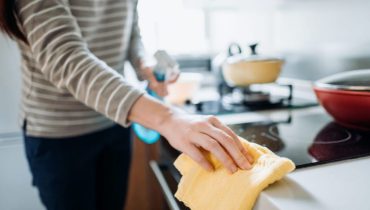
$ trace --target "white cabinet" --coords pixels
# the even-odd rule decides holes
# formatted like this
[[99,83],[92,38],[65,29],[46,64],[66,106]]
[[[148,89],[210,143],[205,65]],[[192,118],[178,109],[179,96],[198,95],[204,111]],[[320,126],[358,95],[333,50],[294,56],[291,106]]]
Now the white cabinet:
[[40,210],[44,209],[38,197],[38,194],[35,188],[31,186],[31,176],[26,159],[21,135],[19,134],[0,134],[0,210]]

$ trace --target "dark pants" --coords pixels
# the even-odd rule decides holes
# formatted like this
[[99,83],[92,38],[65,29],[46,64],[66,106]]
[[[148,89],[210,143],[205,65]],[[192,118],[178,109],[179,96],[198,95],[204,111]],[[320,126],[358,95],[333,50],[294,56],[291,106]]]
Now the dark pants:
[[130,130],[117,125],[108,129],[79,137],[56,139],[39,138],[24,136],[26,153],[28,161],[33,177],[33,185],[38,188],[41,200],[48,210],[122,210],[124,205],[128,182],[129,167],[131,154]]

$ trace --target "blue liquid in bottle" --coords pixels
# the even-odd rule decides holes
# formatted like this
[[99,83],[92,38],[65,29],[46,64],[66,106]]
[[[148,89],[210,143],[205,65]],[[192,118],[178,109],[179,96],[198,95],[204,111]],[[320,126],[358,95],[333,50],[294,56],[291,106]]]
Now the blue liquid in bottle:
[[[159,140],[161,135],[156,131],[151,129],[149,129],[139,124],[135,123],[134,122],[132,126],[135,133],[138,137],[139,139],[148,144],[152,144],[158,141]],[[156,71],[154,71],[154,74],[158,82],[164,82],[165,80],[165,76],[166,76],[164,72]],[[159,96],[152,90],[149,87],[145,90],[147,90],[148,94],[156,98],[161,100],[161,97]]]

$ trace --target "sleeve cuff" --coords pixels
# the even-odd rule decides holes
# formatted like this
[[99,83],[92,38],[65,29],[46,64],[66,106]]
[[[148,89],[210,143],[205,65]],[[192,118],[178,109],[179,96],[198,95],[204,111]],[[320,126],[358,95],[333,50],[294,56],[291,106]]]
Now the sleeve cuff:
[[136,89],[131,93],[129,98],[125,100],[123,107],[122,107],[123,109],[121,113],[121,115],[118,120],[118,123],[127,128],[128,127],[133,123],[128,119],[129,117],[129,113],[132,107],[139,98],[145,94],[145,92],[141,90]]

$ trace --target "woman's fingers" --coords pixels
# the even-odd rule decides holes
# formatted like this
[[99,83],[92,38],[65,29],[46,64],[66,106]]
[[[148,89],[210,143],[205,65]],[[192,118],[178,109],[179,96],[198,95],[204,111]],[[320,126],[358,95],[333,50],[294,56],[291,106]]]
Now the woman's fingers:
[[239,141],[238,137],[233,132],[214,117],[204,118],[204,116],[194,116],[183,114],[180,111],[179,114],[170,115],[167,122],[162,124],[166,129],[162,130],[162,134],[166,137],[172,146],[183,152],[207,170],[213,170],[212,166],[204,156],[200,148],[200,147],[208,151],[217,158],[226,169],[232,173],[236,172],[238,170],[238,166],[242,169],[247,169],[251,168],[247,155],[244,155],[247,153]]
[[246,157],[239,148],[235,140],[228,135],[228,134],[221,130],[211,125],[209,125],[206,129],[201,132],[203,132],[210,136],[218,142],[228,153],[239,167],[240,168],[246,170],[251,168],[251,165]]
[[239,138],[232,130],[217,119],[216,117],[212,116],[210,118],[209,116],[209,121],[217,128],[225,132],[233,139],[235,143],[238,148],[247,159],[250,164],[253,164],[253,158],[248,152],[246,148],[244,147],[243,146],[239,139]]
[[155,78],[154,76],[153,78],[149,79],[148,78],[149,83],[149,87],[161,97],[163,97],[167,95],[168,95],[168,93],[167,84],[163,82],[158,82]]
[[142,70],[145,78],[149,83],[149,86],[151,90],[152,90],[161,97],[168,95],[167,83],[165,82],[159,82],[156,78],[155,76],[152,68],[147,67]]
[[168,85],[169,85],[176,82],[178,79],[180,75],[180,73],[175,73],[168,78],[168,80],[159,82],[156,78],[155,76],[152,68],[147,67],[143,69],[143,70],[146,80],[148,80],[150,89],[151,89],[155,92],[161,97],[164,97],[168,95]]
[[223,148],[218,142],[211,137],[205,134],[201,134],[197,136],[196,140],[196,144],[200,145],[201,147],[210,152],[232,173],[234,173],[237,171],[237,167],[234,162],[230,156]]
[[209,171],[213,171],[214,170],[213,166],[209,162],[204,156],[202,152],[194,145],[189,145],[184,151],[184,153],[188,155],[191,158],[205,169]]

